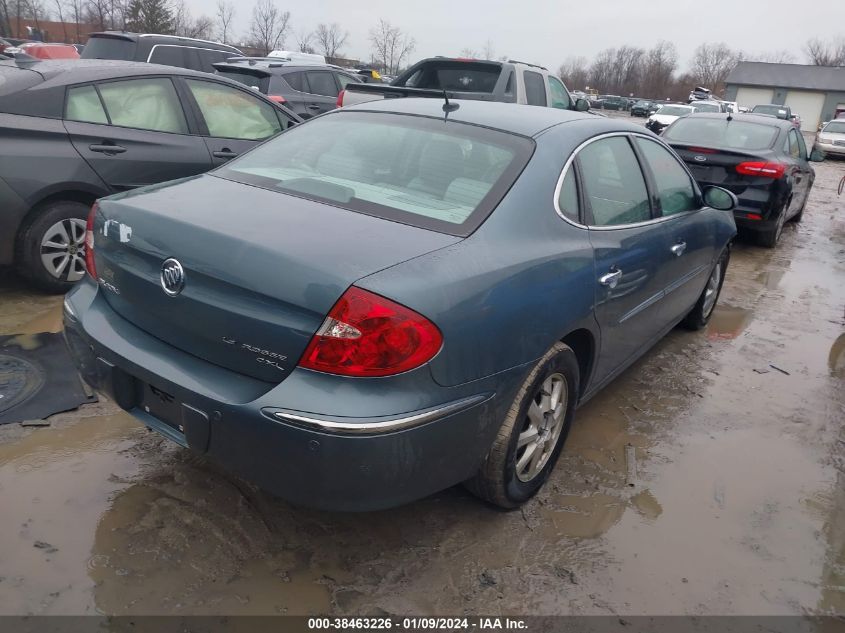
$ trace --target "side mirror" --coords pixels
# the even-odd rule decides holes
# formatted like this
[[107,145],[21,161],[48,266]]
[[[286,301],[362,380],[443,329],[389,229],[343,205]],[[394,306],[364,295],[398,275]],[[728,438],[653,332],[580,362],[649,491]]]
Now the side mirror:
[[582,98],[578,98],[575,102],[575,110],[580,112],[584,112],[590,110],[590,105],[587,100]]
[[708,186],[703,191],[703,198],[706,205],[717,210],[731,211],[738,206],[738,199],[733,193],[723,188],[715,186]]
[[811,153],[809,159],[812,162],[824,162],[826,156],[825,152],[819,149],[814,148]]

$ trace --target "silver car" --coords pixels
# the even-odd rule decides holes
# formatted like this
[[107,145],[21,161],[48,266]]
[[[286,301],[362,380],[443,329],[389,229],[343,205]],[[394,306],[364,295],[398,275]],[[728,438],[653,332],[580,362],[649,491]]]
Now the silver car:
[[838,119],[829,122],[824,125],[818,134],[816,139],[815,148],[823,151],[827,154],[835,154],[841,156],[845,156],[845,119]]

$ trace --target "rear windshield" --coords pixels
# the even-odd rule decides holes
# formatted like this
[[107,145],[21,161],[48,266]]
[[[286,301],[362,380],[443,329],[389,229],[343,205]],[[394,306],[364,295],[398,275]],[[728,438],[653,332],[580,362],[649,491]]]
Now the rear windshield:
[[746,150],[760,150],[770,148],[778,134],[778,128],[774,126],[735,120],[729,121],[725,118],[703,118],[690,117],[680,119],[664,132],[664,139],[671,143],[678,143],[723,148]]
[[699,103],[694,106],[696,111],[703,112],[721,112],[721,107],[716,104],[711,104]]
[[785,108],[775,105],[759,105],[753,107],[752,112],[756,113],[773,115],[782,118],[786,118],[787,114],[787,110]]
[[533,152],[534,142],[527,138],[453,121],[383,113],[347,112],[325,116],[295,127],[215,172],[222,177],[301,197],[324,202],[347,209],[449,234],[464,236],[475,230],[499,202],[518,176]]
[[422,65],[404,81],[397,81],[396,85],[427,89],[449,90],[459,92],[492,93],[502,71],[501,65],[493,64],[466,62],[445,61],[441,62],[429,62]]
[[237,70],[227,69],[222,70],[218,69],[215,73],[221,76],[235,81],[266,94],[268,93],[270,77],[262,74],[261,75],[250,72],[246,72]]
[[107,37],[90,37],[81,55],[82,59],[106,59],[132,61],[135,59],[136,43],[132,41],[121,38]]
[[672,106],[670,105],[661,107],[657,113],[658,115],[681,116],[685,116],[690,114],[693,112],[693,108],[684,107]]
[[845,134],[845,121],[840,122],[832,122],[827,124],[824,128],[824,132],[834,133]]

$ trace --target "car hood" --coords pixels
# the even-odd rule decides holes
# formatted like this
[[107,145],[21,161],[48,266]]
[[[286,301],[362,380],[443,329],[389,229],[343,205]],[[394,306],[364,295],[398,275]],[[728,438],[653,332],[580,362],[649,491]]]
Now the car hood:
[[651,119],[659,123],[668,125],[672,123],[680,117],[675,115],[665,115],[655,114],[651,116]]

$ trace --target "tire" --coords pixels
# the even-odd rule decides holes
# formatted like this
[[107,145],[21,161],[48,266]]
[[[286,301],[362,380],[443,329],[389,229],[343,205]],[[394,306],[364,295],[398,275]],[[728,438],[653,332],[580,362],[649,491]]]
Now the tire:
[[758,244],[767,248],[774,248],[777,244],[782,234],[783,228],[786,222],[785,218],[790,202],[788,201],[779,212],[775,225],[772,229],[758,234]]
[[[503,509],[517,508],[536,494],[548,478],[557,461],[570,429],[578,396],[580,379],[578,362],[572,349],[563,343],[556,343],[537,363],[520,388],[500,428],[490,451],[474,477],[464,484],[475,495]],[[517,446],[521,436],[528,438],[534,429],[536,438],[524,446]],[[522,458],[527,459],[521,471],[516,472]],[[554,394],[559,389],[559,400],[556,407],[554,403]],[[534,459],[526,458],[526,454],[538,455],[533,466]],[[529,416],[529,410],[537,411],[540,415]],[[543,388],[552,390],[550,394],[543,395]],[[536,434],[537,424],[542,424],[541,432]],[[544,407],[550,408],[547,414],[541,413]]]
[[704,328],[710,320],[715,310],[724,281],[726,272],[730,259],[730,251],[728,246],[722,253],[712,269],[706,285],[692,310],[687,314],[682,323],[685,328],[694,331]]
[[84,248],[85,225],[90,206],[74,201],[55,201],[47,204],[35,210],[19,232],[16,247],[16,262],[19,272],[38,288],[50,293],[66,293],[85,273]]
[[808,192],[801,207],[797,213],[791,218],[790,218],[789,222],[799,223],[803,220],[803,215],[809,196],[809,192]]

